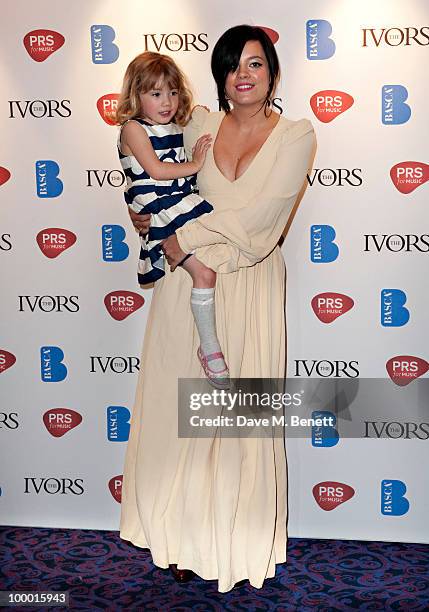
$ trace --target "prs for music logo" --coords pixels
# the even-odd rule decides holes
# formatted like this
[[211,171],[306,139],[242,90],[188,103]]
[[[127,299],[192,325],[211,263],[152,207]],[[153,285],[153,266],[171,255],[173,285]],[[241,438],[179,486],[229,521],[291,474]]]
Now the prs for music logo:
[[66,250],[75,244],[77,238],[75,234],[67,229],[59,228],[46,228],[40,231],[39,231],[36,237],[36,241],[42,253],[48,258],[52,259],[57,257]]
[[16,359],[15,355],[4,349],[0,349],[0,373],[2,373],[14,365],[16,361]]
[[386,362],[386,369],[392,381],[399,386],[406,386],[418,378],[424,375],[429,369],[429,364],[425,359],[408,355],[402,355],[393,357]]
[[405,194],[411,193],[429,180],[429,165],[423,162],[409,161],[404,161],[393,166],[390,171],[390,176],[393,183],[400,193]]
[[314,114],[318,120],[324,123],[328,123],[332,121],[341,114],[348,110],[353,105],[354,101],[353,97],[349,94],[341,91],[333,90],[323,90],[314,94],[310,99],[310,105]]
[[328,292],[316,295],[312,298],[311,303],[312,308],[315,314],[320,321],[327,324],[332,322],[340,316],[351,310],[354,304],[353,299],[346,295],[338,293]]
[[61,437],[69,431],[79,425],[82,421],[82,415],[74,410],[67,408],[53,408],[44,413],[43,418],[44,425],[49,433],[54,437]]
[[113,477],[109,480],[108,485],[111,494],[114,499],[119,503],[121,503],[122,495],[122,491],[123,475],[120,475]]
[[32,59],[37,62],[43,62],[60,48],[64,45],[65,39],[63,35],[53,30],[42,29],[38,29],[29,32],[24,36],[23,43],[27,52]]
[[115,117],[118,103],[119,94],[115,93],[107,94],[102,96],[98,99],[96,104],[99,113],[101,117],[108,125],[112,126],[116,125],[116,121]]
[[350,486],[343,483],[332,481],[325,481],[319,483],[314,486],[312,491],[315,500],[321,509],[326,511],[330,511],[343,504],[354,496],[355,490]]
[[7,168],[0,166],[0,186],[4,184],[10,179],[11,175],[10,171]]
[[126,290],[117,290],[106,295],[104,299],[104,303],[109,314],[117,321],[122,321],[137,310],[142,307],[145,301],[142,295]]

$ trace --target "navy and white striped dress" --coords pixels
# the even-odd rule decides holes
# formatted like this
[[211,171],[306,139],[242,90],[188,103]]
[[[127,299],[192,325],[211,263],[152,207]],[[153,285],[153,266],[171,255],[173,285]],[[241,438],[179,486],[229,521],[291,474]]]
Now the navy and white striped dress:
[[[149,233],[145,236],[140,236],[141,246],[138,267],[138,280],[141,285],[150,284],[165,275],[165,257],[161,250],[161,242],[187,223],[194,220],[203,214],[211,212],[214,207],[194,192],[196,184],[196,175],[172,180],[158,181],[151,178],[133,155],[123,155],[120,146],[121,131],[120,130],[117,145],[119,157],[126,179],[124,196],[127,204],[131,209],[140,214],[151,214],[151,219]],[[139,123],[146,132],[160,161],[170,163],[180,163],[188,161],[184,149],[182,129],[174,123],[163,125],[152,125],[141,119],[132,119]]]

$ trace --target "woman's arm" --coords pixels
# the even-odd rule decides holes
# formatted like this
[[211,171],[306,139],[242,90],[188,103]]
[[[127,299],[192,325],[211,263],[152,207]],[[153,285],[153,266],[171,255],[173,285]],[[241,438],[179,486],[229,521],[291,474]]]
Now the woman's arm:
[[195,222],[177,230],[176,235],[181,250],[187,253],[197,248],[196,258],[216,272],[227,273],[235,271],[242,267],[252,266],[266,257],[276,246],[281,236],[305,179],[309,164],[315,145],[314,129],[308,120],[301,120],[285,132],[276,161],[266,179],[261,192],[250,201],[248,205],[238,210],[228,209],[200,217]]
[[139,123],[131,120],[122,128],[121,139],[121,146],[125,154],[125,149],[127,148],[151,178],[157,181],[170,180],[187,177],[199,171],[204,163],[207,151],[211,143],[211,137],[208,133],[202,136],[196,141],[192,151],[193,155],[192,161],[178,164],[160,161],[157,156],[153,148],[148,135]]

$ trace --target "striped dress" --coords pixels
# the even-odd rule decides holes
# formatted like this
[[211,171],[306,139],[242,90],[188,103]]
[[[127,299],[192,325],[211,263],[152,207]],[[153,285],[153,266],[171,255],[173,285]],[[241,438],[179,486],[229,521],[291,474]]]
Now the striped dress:
[[[117,146],[120,162],[126,178],[126,184],[124,194],[127,205],[134,211],[140,214],[151,214],[151,219],[149,233],[144,236],[140,235],[141,245],[138,267],[138,282],[142,285],[152,283],[165,275],[165,257],[161,250],[161,242],[174,233],[177,229],[194,220],[203,214],[211,212],[214,208],[196,193],[196,175],[172,180],[158,181],[151,178],[133,155],[123,155],[121,148],[121,130],[118,136]],[[183,143],[183,133],[181,128],[174,123],[163,125],[152,125],[141,119],[132,119],[141,125],[148,135],[154,150],[160,161],[168,163],[182,163],[187,161]]]

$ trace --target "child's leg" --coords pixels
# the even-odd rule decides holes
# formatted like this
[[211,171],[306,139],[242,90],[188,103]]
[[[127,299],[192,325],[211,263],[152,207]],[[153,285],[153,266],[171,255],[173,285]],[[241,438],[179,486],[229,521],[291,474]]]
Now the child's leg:
[[[200,262],[195,256],[191,256],[181,265],[190,275],[193,281],[193,288],[191,292],[191,308],[199,334],[201,350],[205,356],[215,353],[222,353],[216,331],[215,306],[215,301],[214,297],[216,280],[216,273],[212,270]],[[221,372],[227,368],[226,364],[222,356],[210,361],[209,366],[211,370],[217,373]],[[228,375],[228,371],[224,374]]]

